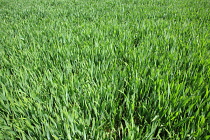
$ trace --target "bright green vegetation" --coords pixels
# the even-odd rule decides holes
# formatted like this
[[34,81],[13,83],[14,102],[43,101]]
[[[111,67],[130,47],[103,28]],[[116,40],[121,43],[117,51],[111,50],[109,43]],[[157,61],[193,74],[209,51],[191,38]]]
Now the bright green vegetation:
[[210,0],[81,0],[0,0],[0,139],[84,139],[125,139],[129,140],[172,139],[189,140],[197,139],[206,140],[210,138],[210,119],[210,38],[209,34],[210,22]]

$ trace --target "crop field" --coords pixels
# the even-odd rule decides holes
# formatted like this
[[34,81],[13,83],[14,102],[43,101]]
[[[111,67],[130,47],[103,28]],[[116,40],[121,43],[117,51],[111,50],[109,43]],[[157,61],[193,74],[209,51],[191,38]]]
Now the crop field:
[[0,0],[0,140],[7,140],[83,140],[170,140],[210,140],[210,26],[210,0],[204,0],[73,0]]

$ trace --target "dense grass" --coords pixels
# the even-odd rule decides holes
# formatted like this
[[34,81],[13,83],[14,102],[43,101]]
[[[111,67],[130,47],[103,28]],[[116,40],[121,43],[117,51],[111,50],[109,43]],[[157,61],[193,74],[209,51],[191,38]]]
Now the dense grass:
[[0,139],[7,139],[129,139],[181,139],[209,139],[210,97],[210,40],[209,32],[210,22],[209,15],[210,1],[205,0],[84,0],[0,0]]

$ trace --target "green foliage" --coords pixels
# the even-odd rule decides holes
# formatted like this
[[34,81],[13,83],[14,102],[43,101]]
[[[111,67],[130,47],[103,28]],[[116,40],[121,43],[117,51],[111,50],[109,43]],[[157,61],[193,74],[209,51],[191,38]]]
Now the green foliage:
[[0,139],[78,139],[156,139],[209,139],[210,99],[209,95],[210,87],[210,67],[209,8],[210,2],[206,0],[105,0],[32,0],[25,1],[20,0],[0,0],[0,134]]

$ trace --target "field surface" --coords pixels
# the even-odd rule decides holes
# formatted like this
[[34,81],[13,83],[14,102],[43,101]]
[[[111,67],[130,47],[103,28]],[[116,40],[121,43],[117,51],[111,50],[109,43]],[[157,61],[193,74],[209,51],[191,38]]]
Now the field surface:
[[82,0],[0,0],[0,139],[43,140],[62,140],[66,139],[73,140],[95,140],[100,139],[115,140],[162,140],[168,139],[187,140],[210,140],[210,95],[210,13],[210,0],[204,0]]

